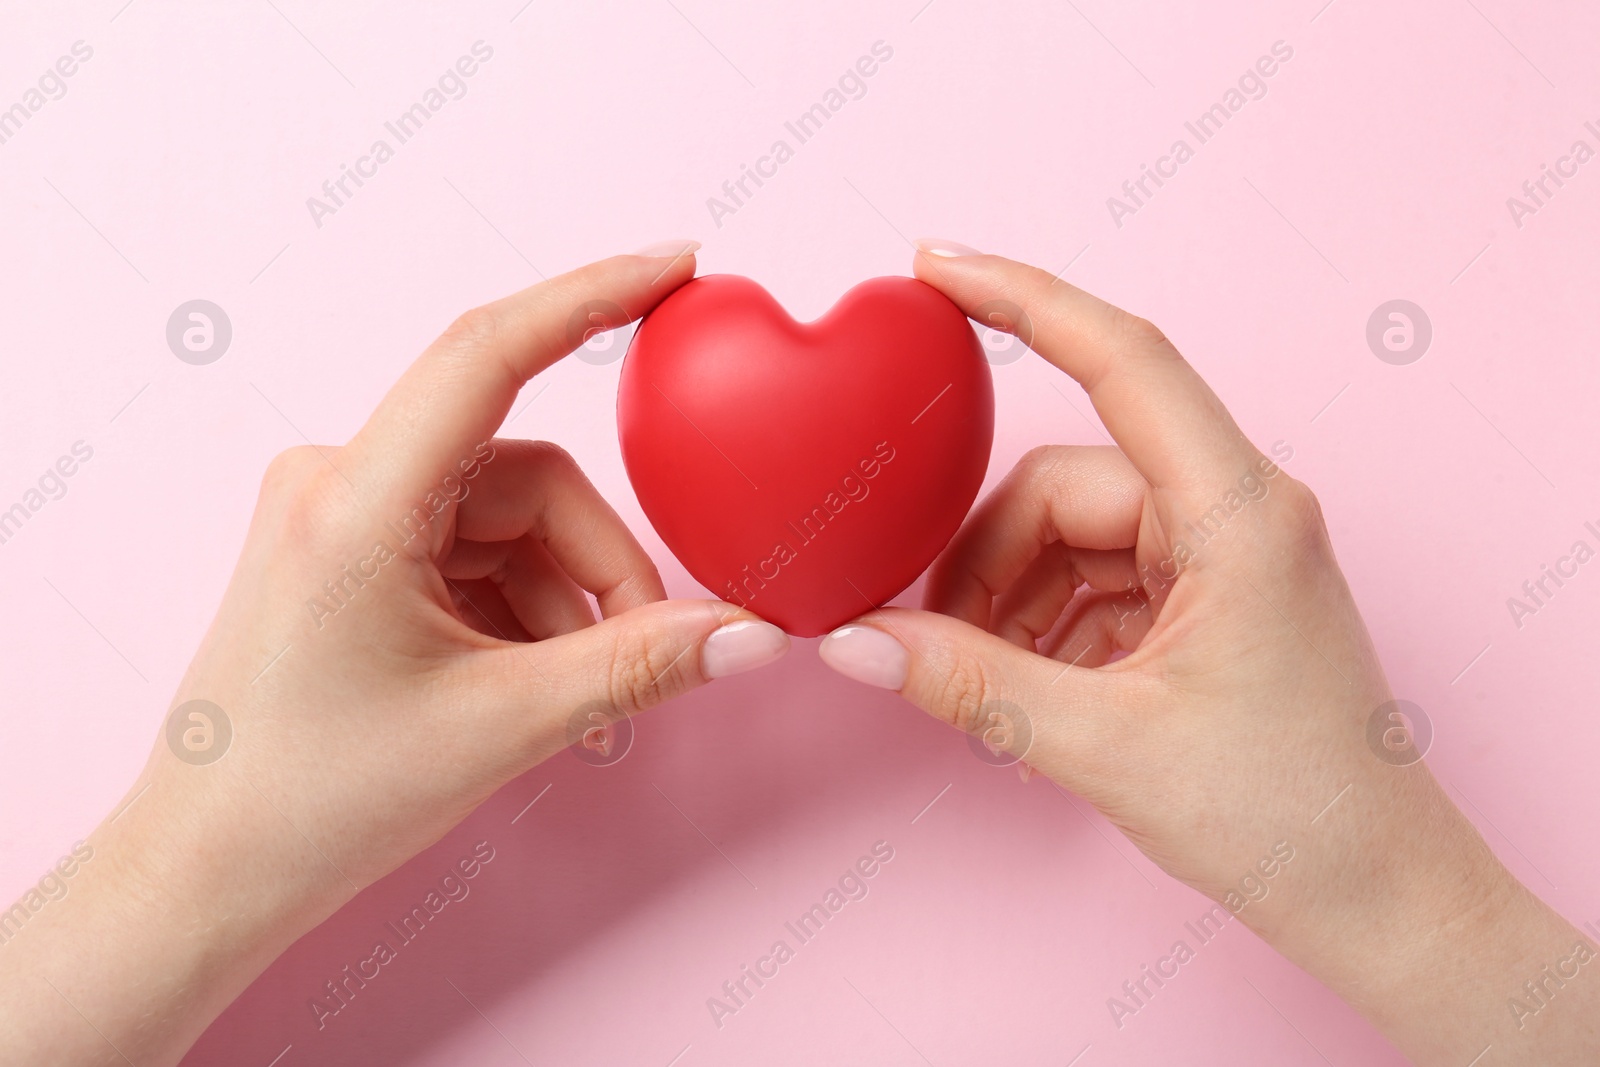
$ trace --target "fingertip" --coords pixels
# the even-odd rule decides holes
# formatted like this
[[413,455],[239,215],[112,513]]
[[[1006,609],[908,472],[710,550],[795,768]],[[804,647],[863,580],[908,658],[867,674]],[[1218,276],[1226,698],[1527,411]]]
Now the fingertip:
[[[651,295],[652,304],[693,278],[697,270],[696,252],[702,247],[700,241],[689,238],[679,238],[650,244],[628,255],[615,257],[628,266]],[[639,315],[649,312],[647,307]]]
[[938,290],[971,317],[979,318],[988,326],[1025,337],[1025,343],[1030,342],[1032,329],[1022,308],[1029,295],[1021,281],[1027,271],[1039,270],[1002,256],[977,250],[958,243],[939,239],[925,239],[917,242],[913,262],[913,275]]
[[746,672],[768,665],[783,657],[790,648],[790,638],[781,628],[755,617],[747,617],[724,623],[705,638],[701,650],[701,670],[704,677],[712,680]]
[[832,669],[850,679],[874,687],[898,691],[905,686],[909,673],[910,661],[908,648],[888,632],[867,624],[851,623],[836,629],[823,638],[818,647],[819,657]]
[[956,252],[945,250],[951,247],[966,248],[951,242],[924,240],[916,242],[916,249],[913,255],[913,276],[932,286],[960,306],[961,302],[957,294],[961,290],[955,278],[961,271],[984,258],[984,254],[976,251]]
[[982,251],[960,243],[941,238],[920,238],[915,243],[915,248],[920,253],[943,259],[950,259],[986,255]]
[[631,254],[642,258],[674,260],[694,255],[702,246],[700,241],[690,238],[678,238],[650,243]]

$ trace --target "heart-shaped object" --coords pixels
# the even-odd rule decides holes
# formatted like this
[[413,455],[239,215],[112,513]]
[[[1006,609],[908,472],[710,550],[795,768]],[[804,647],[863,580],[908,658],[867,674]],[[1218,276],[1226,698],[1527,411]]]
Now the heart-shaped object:
[[699,582],[724,601],[741,605],[797,636],[817,636],[889,600],[918,578],[958,529],[986,474],[993,434],[993,384],[980,342],[961,310],[933,288],[912,278],[879,277],[852,288],[822,319],[798,324],[758,283],[734,275],[712,275],[691,280],[662,302],[639,326],[622,366],[617,411],[623,461],[642,508],[667,546]]

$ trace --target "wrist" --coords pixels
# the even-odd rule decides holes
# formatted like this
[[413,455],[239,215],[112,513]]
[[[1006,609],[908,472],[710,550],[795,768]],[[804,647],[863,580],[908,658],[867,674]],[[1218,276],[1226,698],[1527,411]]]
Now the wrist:
[[[1538,1062],[1515,1058],[1513,1048],[1535,1056],[1540,1049],[1509,1008],[1510,1001],[1546,964],[1571,954],[1579,933],[1511,875],[1421,765],[1358,783],[1342,822],[1324,826],[1320,837],[1308,840],[1299,889],[1251,922],[1262,937],[1357,1009],[1416,1063],[1469,1063],[1492,1044],[1508,1062]],[[1599,971],[1587,990],[1567,995],[1567,1011],[1549,1013],[1542,1040],[1561,1043],[1600,987]]]
[[260,797],[212,784],[201,791],[188,781],[156,772],[149,788],[134,802],[104,822],[90,839],[105,862],[105,879],[129,919],[171,926],[191,948],[192,963],[215,978],[263,950],[279,951],[326,918],[354,896],[358,889],[324,859],[320,851]]
[[106,1040],[139,1064],[175,1064],[210,1023],[288,946],[339,908],[356,891],[335,872],[330,877],[302,855],[316,852],[276,815],[277,826],[260,818],[259,806],[211,781],[199,806],[190,779],[153,770],[148,788],[135,787],[120,809],[89,836],[64,894],[44,906],[0,951],[0,1058],[9,1062],[86,1062],[104,1053]]

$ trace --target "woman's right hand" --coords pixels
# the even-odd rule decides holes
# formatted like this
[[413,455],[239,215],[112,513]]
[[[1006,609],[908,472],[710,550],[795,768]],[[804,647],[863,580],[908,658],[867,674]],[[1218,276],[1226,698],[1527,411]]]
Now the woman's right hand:
[[1118,447],[1043,447],[1029,453],[972,515],[931,572],[924,611],[876,610],[824,639],[821,656],[847,677],[893,690],[948,724],[985,737],[1095,805],[1161,868],[1225,906],[1285,955],[1327,983],[1419,1062],[1464,1066],[1492,1044],[1496,1062],[1569,1062],[1600,1047],[1600,966],[1524,1017],[1507,1007],[1546,966],[1573,957],[1581,935],[1511,877],[1394,728],[1392,693],[1333,551],[1316,498],[1248,440],[1204,381],[1153,325],[1034,268],[943,243],[923,243],[915,274],[980,319],[999,302],[1013,309],[998,326],[1022,332],[1041,356],[1082,385]]

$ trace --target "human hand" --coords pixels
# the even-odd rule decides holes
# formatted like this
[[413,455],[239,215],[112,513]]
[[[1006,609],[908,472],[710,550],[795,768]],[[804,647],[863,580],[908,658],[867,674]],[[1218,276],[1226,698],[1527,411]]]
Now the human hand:
[[[524,383],[583,341],[591,302],[619,306],[636,319],[694,274],[693,245],[666,253],[611,258],[467,313],[411,366],[355,438],[342,449],[291,449],[269,468],[239,563],[216,617],[176,695],[180,732],[160,738],[124,810],[89,837],[94,858],[74,877],[72,894],[34,919],[0,959],[0,1061],[93,1063],[111,1045],[138,1064],[174,1063],[205,1027],[282,949],[367,886],[446,833],[498,788],[571,742],[570,719],[585,727],[641,710],[714,678],[764,665],[788,648],[784,633],[731,604],[667,600],[656,567],[566,453],[545,443],[492,439]],[[225,757],[204,763],[207,726]],[[182,706],[194,699],[214,704],[193,721]],[[203,750],[190,754],[177,739],[186,727]],[[604,621],[596,622],[584,591],[595,595]]]
[[1003,328],[1025,331],[1038,354],[1082,384],[1118,448],[1048,447],[1032,450],[968,519],[929,574],[924,610],[876,610],[822,640],[820,656],[847,677],[893,690],[943,721],[992,740],[1097,807],[1162,869],[1218,902],[1352,1003],[1419,1061],[1465,1064],[1491,1043],[1541,1063],[1600,1042],[1592,1028],[1600,981],[1523,1027],[1506,1006],[1547,963],[1571,956],[1580,935],[1510,877],[1418,759],[1380,759],[1369,745],[1368,722],[1393,696],[1335,556],[1315,496],[1248,441],[1215,395],[1156,327],[1033,268],[947,244],[926,243],[915,259],[915,273],[973,315],[1001,300],[1020,310]]

